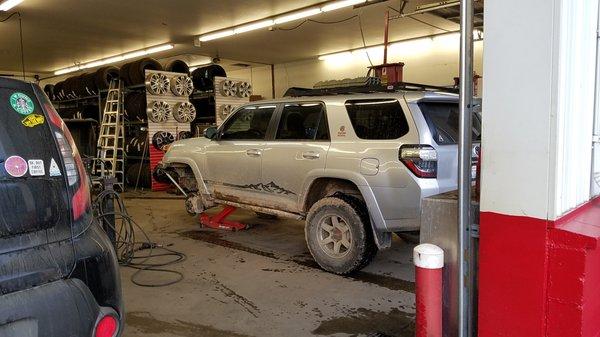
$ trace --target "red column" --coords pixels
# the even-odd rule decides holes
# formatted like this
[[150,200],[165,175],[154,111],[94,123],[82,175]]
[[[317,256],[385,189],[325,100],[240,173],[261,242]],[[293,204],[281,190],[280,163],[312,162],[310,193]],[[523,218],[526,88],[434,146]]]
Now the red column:
[[414,262],[416,269],[416,337],[442,337],[442,273],[444,262],[444,253],[442,249],[432,244],[423,244],[416,247],[413,252]]

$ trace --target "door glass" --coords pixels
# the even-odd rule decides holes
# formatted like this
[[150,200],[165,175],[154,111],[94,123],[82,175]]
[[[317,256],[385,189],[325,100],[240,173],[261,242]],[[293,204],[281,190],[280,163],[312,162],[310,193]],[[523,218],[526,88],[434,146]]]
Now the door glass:
[[276,139],[281,140],[329,140],[329,135],[325,115],[325,109],[322,103],[291,103],[285,105],[283,109],[277,132]]
[[[428,125],[434,139],[440,145],[444,145],[457,144],[459,135],[459,108],[458,103],[440,102],[424,102],[417,103]],[[481,141],[481,121],[478,114],[474,112],[472,122],[472,139],[476,142]]]
[[401,106],[397,100],[391,99],[372,99],[370,100],[350,100],[345,103],[346,108],[353,127],[356,134],[360,139],[381,140],[398,139],[409,132],[409,128],[408,123]]
[[252,106],[243,108],[237,111],[225,124],[221,133],[220,140],[264,140],[266,135],[270,120],[276,108],[275,104],[266,106]]

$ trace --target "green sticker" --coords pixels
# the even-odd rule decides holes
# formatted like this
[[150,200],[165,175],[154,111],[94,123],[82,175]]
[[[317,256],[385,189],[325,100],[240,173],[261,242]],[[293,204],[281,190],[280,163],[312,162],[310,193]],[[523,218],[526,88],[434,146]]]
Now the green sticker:
[[34,109],[34,104],[30,97],[25,94],[17,92],[10,96],[10,103],[13,109],[19,113],[19,114],[26,115],[33,113]]

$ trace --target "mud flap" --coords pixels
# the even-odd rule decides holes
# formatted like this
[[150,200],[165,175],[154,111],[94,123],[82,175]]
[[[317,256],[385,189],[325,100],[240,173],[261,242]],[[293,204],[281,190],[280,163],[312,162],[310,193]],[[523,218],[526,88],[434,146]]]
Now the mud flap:
[[[371,226],[373,231],[373,236],[376,244],[379,249],[387,249],[391,247],[392,237],[392,233],[390,232],[382,232],[378,231],[373,227],[375,226]],[[370,220],[373,221],[373,219]]]

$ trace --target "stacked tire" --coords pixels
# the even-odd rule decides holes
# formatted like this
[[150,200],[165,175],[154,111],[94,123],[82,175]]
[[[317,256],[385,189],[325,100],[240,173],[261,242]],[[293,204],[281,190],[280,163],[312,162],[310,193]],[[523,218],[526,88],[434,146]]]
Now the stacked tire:
[[195,89],[201,91],[207,91],[214,90],[214,77],[226,77],[226,72],[221,66],[214,64],[207,66],[198,68],[191,73],[191,75]]
[[159,62],[152,58],[144,58],[123,65],[120,70],[119,73],[120,78],[125,82],[125,86],[132,86],[144,84],[145,80],[145,70],[155,70],[162,71],[163,69],[162,65]]
[[113,66],[107,66],[98,69],[97,71],[90,73],[83,74],[70,77],[53,85],[45,85],[44,90],[51,100],[60,101],[96,95],[102,90],[108,89],[111,81],[119,77],[119,69]]

